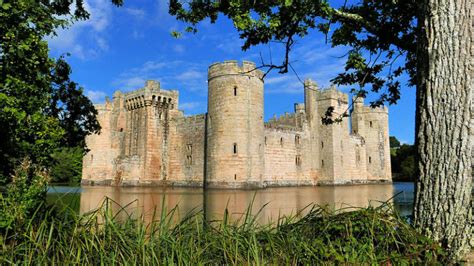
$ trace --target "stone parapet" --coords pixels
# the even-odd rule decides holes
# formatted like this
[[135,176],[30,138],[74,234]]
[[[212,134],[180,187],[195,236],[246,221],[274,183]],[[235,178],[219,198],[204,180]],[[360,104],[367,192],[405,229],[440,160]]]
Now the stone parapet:
[[256,77],[263,80],[263,72],[257,68],[255,63],[248,61],[243,61],[242,65],[239,65],[238,61],[234,60],[230,60],[219,63],[215,63],[210,66],[208,70],[208,81],[217,77],[237,75],[243,75],[251,77]]

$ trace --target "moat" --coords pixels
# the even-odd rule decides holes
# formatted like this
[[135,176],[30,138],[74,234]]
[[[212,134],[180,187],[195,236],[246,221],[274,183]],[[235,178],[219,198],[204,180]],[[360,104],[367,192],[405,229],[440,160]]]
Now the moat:
[[135,216],[142,215],[146,220],[150,220],[155,212],[158,217],[164,207],[168,211],[178,206],[177,212],[178,218],[191,211],[204,210],[208,219],[220,219],[227,207],[232,218],[236,219],[245,214],[248,206],[252,203],[252,213],[256,214],[260,211],[258,218],[259,223],[275,222],[280,216],[296,214],[298,210],[308,211],[311,204],[326,205],[330,208],[335,209],[358,207],[377,206],[386,201],[392,202],[402,215],[406,216],[410,215],[413,204],[413,191],[414,185],[410,183],[395,183],[393,184],[378,184],[350,186],[285,187],[254,190],[209,189],[204,192],[203,189],[193,188],[134,187],[85,186],[79,187],[51,187],[48,193],[50,202],[54,202],[60,199],[75,208],[81,213],[86,213],[99,207],[103,202],[106,196],[118,204],[111,204],[114,211],[118,211],[121,206],[127,206],[120,215],[130,214]]

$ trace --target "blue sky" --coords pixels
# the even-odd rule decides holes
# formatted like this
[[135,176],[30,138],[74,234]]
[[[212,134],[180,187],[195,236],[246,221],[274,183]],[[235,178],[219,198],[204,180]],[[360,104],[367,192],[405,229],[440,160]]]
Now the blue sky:
[[[59,31],[58,36],[49,40],[51,55],[56,57],[65,53],[71,54],[67,59],[73,70],[73,79],[84,87],[88,96],[96,103],[104,102],[105,96],[111,96],[115,90],[128,91],[142,87],[146,80],[153,79],[160,81],[163,89],[178,89],[180,93],[180,108],[187,114],[206,113],[207,95],[207,68],[212,63],[227,60],[248,60],[260,63],[260,53],[265,60],[269,60],[270,50],[274,61],[279,63],[278,56],[283,49],[276,44],[255,47],[245,52],[240,49],[242,42],[230,21],[220,17],[217,24],[202,23],[197,34],[185,34],[179,39],[173,38],[169,32],[176,30],[183,30],[186,26],[167,14],[168,8],[166,0],[141,0],[125,1],[125,5],[119,8],[112,6],[109,0],[88,0],[85,5],[91,14],[90,20],[78,22],[68,29]],[[324,88],[330,86],[330,79],[343,70],[346,48],[342,47],[331,48],[325,41],[324,35],[312,31],[310,35],[298,41],[291,55],[294,67],[301,78],[311,78]],[[265,118],[268,119],[274,115],[293,111],[294,102],[303,102],[303,86],[293,73],[279,74],[275,72],[267,76],[265,83]],[[397,105],[389,106],[390,118],[390,133],[405,143],[413,143],[414,131],[415,89],[404,86],[402,90],[402,97]],[[349,88],[339,88],[347,92]]]

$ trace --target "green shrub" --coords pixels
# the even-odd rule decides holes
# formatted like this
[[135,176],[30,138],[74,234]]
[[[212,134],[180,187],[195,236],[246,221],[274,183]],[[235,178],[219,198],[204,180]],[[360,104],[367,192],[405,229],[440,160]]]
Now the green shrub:
[[82,171],[82,162],[84,151],[81,147],[63,147],[52,154],[53,163],[50,169],[51,179],[52,183],[61,183],[76,184],[80,183],[81,179]]
[[48,174],[44,171],[40,170],[36,167],[32,165],[30,161],[24,160],[15,170],[12,176],[12,181],[7,185],[4,193],[0,194],[0,231],[3,237],[8,230],[21,230],[26,223],[31,223],[35,213],[43,207],[45,202],[47,189],[47,182],[49,178]]

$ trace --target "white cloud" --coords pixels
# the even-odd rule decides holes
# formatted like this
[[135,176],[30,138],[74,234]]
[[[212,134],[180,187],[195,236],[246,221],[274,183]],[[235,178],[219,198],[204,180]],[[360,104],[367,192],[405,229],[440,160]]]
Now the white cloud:
[[103,103],[105,100],[106,95],[107,97],[107,93],[103,92],[104,91],[94,90],[86,90],[86,96],[94,103]]
[[290,74],[285,74],[287,75],[280,75],[272,77],[266,77],[265,80],[265,84],[276,84],[286,82],[287,82],[292,78],[288,75]]
[[120,8],[127,13],[129,15],[137,19],[141,19],[145,18],[146,14],[145,10],[137,8],[122,8],[124,7]]
[[137,89],[144,86],[145,83],[149,78],[135,76],[131,77],[123,77],[116,79],[112,84],[119,87],[117,89],[124,91],[129,91]]
[[83,60],[87,60],[98,56],[100,53],[108,50],[109,46],[104,36],[106,28],[107,29],[112,19],[112,3],[108,0],[89,0],[83,2],[86,9],[90,14],[89,20],[77,21],[74,23],[67,29],[61,29],[57,31],[57,36],[51,36],[48,41],[50,46],[55,53],[62,54],[69,52],[74,56]]
[[192,69],[190,69],[176,76],[176,80],[180,81],[199,80],[203,80],[206,78],[206,74],[203,72]]
[[159,80],[163,89],[184,89],[191,92],[197,92],[203,95],[207,93],[207,73],[201,70],[206,70],[208,65],[177,60],[173,61],[155,60],[157,61],[147,61],[142,66],[133,68],[122,73],[112,84],[123,90],[132,90],[143,86],[146,80]]
[[204,105],[203,104],[202,102],[188,102],[184,103],[180,103],[178,107],[180,108],[178,109],[190,111],[195,110],[195,109],[200,107]]

